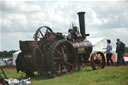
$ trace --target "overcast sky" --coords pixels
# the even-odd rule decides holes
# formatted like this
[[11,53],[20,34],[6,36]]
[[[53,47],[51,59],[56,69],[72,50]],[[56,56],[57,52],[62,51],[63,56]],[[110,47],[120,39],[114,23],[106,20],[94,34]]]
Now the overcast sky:
[[86,27],[86,31],[91,35],[87,38],[90,39],[107,38],[112,40],[113,43],[115,43],[117,38],[119,38],[126,43],[127,47],[128,45],[128,0],[0,0],[0,51],[3,50],[19,50],[19,40],[33,40],[33,35],[39,26],[48,26],[52,28],[54,32],[61,32],[66,33],[70,27],[71,23],[75,23],[79,27],[77,11],[78,12],[82,11],[86,12],[85,17]]

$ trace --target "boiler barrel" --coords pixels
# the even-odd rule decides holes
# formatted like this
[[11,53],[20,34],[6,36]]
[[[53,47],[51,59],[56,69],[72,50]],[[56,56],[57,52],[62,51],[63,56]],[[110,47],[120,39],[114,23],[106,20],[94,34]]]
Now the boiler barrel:
[[93,47],[91,43],[91,42],[88,41],[88,40],[84,40],[86,41],[74,42],[72,43],[74,48],[77,49],[77,53],[88,54],[90,54],[92,51]]

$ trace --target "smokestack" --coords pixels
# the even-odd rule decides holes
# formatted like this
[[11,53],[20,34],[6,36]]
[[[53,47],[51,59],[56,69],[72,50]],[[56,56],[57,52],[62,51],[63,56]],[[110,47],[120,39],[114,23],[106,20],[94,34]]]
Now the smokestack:
[[87,38],[86,37],[85,26],[85,21],[84,16],[85,12],[78,12],[79,20],[80,32],[82,35],[83,39]]

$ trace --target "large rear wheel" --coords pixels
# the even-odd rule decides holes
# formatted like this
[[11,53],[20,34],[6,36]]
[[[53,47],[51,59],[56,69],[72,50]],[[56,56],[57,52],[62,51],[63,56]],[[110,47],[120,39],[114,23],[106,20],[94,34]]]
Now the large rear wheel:
[[52,43],[49,47],[47,51],[47,52],[46,56],[47,54],[46,60],[50,71],[54,74],[60,75],[61,74],[68,74],[72,73],[75,69],[77,64],[77,56],[75,50],[70,42],[69,42],[65,40],[59,40],[59,41]]

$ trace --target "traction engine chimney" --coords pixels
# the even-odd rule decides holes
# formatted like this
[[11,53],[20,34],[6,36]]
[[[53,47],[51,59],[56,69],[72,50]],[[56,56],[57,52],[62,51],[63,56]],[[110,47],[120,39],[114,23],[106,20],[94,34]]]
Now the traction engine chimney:
[[85,12],[78,12],[79,21],[80,31],[81,35],[82,34],[83,39],[87,39],[86,38],[85,25],[85,21],[84,16]]

